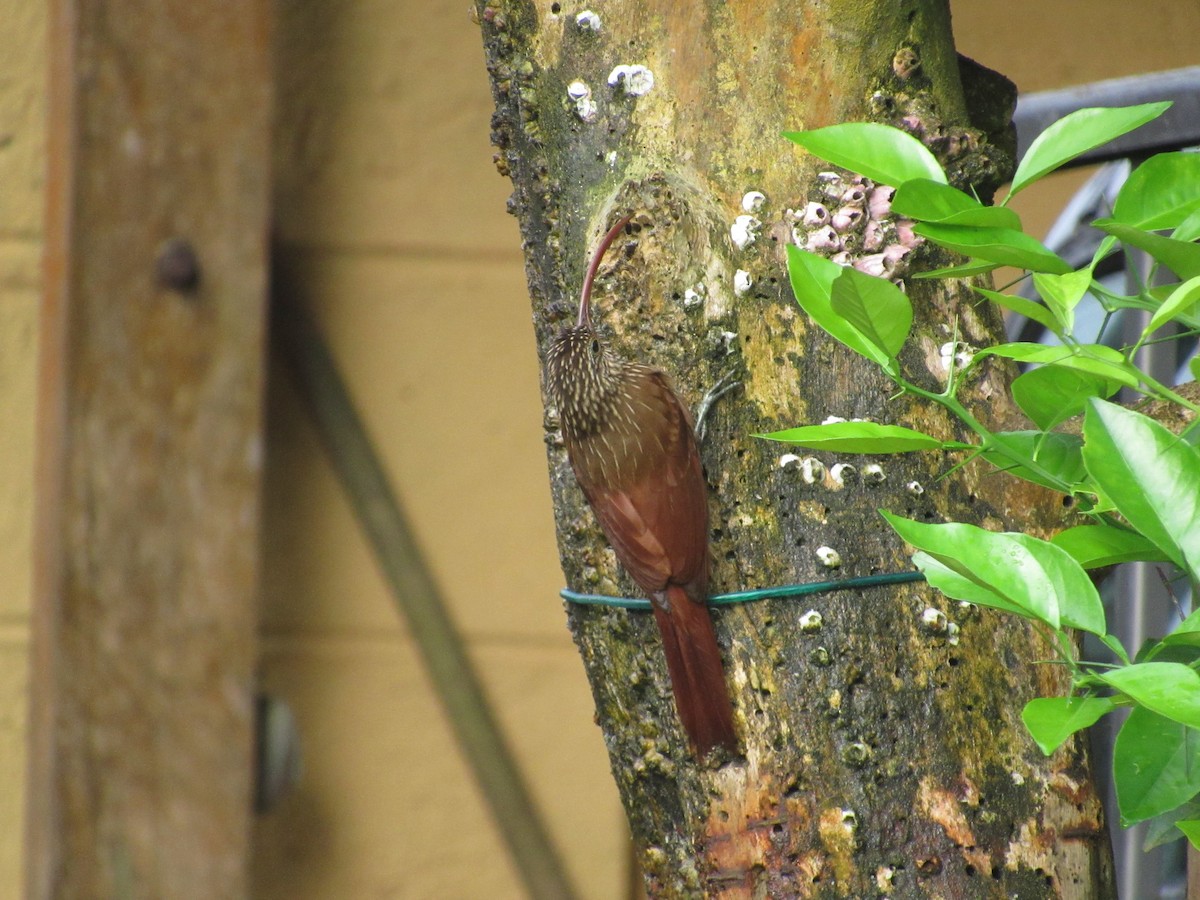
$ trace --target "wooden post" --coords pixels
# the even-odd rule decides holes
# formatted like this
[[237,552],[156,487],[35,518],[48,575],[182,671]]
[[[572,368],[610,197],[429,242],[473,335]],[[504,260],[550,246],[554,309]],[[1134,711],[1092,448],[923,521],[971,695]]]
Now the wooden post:
[[29,897],[244,897],[251,797],[252,716],[268,196],[271,5],[267,0],[56,0],[52,3],[45,286],[42,311],[27,877]]

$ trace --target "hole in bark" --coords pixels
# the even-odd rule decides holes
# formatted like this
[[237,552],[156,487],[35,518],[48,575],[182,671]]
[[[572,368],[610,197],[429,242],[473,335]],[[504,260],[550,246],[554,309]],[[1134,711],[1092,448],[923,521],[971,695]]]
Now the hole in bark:
[[782,834],[784,830],[783,825],[779,823],[775,823],[772,827],[772,832],[777,835]]
[[554,14],[558,14],[561,10],[561,5],[556,2],[551,4],[551,12]]
[[956,667],[959,663],[959,659],[956,657],[949,657],[948,661],[948,665],[952,667]]
[[965,867],[965,874],[969,877],[974,877],[976,873],[976,869],[973,865],[967,864]]
[[995,880],[999,881],[1001,877],[1001,870],[999,866],[993,866],[991,870],[991,877]]

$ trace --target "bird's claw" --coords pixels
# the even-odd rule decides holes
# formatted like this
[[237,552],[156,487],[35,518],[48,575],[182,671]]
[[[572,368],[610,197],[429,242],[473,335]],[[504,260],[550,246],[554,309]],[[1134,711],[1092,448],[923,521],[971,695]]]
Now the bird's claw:
[[695,431],[698,443],[702,444],[706,431],[706,420],[715,402],[726,394],[741,386],[742,383],[731,374],[725,374],[704,395],[696,407],[695,416]]

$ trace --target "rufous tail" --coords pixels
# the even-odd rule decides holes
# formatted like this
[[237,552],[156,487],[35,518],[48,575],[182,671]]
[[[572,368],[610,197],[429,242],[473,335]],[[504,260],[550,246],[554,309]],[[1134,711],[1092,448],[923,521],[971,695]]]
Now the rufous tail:
[[710,613],[706,606],[691,599],[680,585],[670,585],[652,604],[663,644],[677,710],[682,724],[699,757],[703,758],[718,745],[733,753],[738,753],[738,743],[733,721],[733,712]]

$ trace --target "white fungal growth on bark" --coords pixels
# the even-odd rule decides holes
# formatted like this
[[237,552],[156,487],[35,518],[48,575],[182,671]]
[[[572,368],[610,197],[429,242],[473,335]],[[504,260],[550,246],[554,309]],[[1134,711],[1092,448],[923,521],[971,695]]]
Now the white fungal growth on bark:
[[826,546],[822,546],[817,548],[815,552],[818,559],[826,568],[836,568],[840,567],[842,561],[839,553],[833,548]]
[[954,366],[960,369],[966,368],[972,362],[974,355],[974,348],[965,342],[951,341],[943,344],[939,349],[939,354],[943,370],[948,374]]
[[831,477],[838,486],[844,486],[847,481],[852,480],[857,476],[857,468],[851,464],[839,463],[831,467],[830,472]]
[[924,609],[921,614],[921,625],[927,632],[937,635],[943,635],[947,633],[949,623],[946,615],[939,610],[930,607]]
[[628,96],[642,96],[649,92],[654,86],[654,76],[650,69],[640,64],[638,65],[618,65],[610,73],[607,80],[608,84],[613,87],[621,86]]
[[734,294],[740,296],[748,292],[753,283],[753,280],[749,272],[745,270],[739,269],[735,272],[734,281]]
[[801,462],[801,475],[804,482],[808,484],[813,484],[819,481],[824,477],[825,471],[825,467],[820,461],[813,457],[805,457]]
[[756,241],[757,231],[761,224],[753,215],[738,215],[730,228],[731,241],[738,250],[744,250]]
[[587,31],[598,32],[601,28],[601,20],[598,14],[590,10],[585,10],[576,15],[575,21],[576,25],[580,30]]
[[862,476],[865,483],[873,484],[877,484],[882,482],[886,479],[886,475],[881,465],[877,464],[869,464],[863,468]]
[[759,211],[762,207],[766,199],[763,193],[757,190],[746,193],[743,197],[741,203],[742,209],[748,213],[754,213]]
[[588,84],[580,80],[574,80],[567,87],[568,97],[573,101],[577,115],[585,122],[590,122],[595,118],[597,111],[597,105],[592,98],[592,93]]

